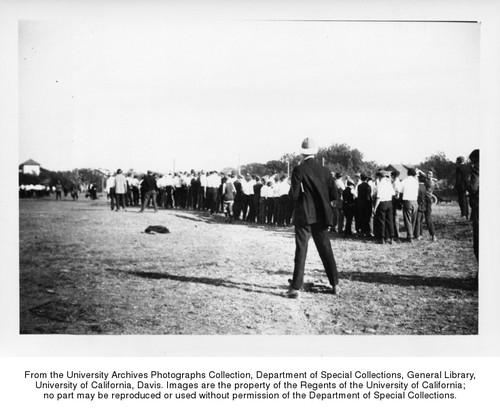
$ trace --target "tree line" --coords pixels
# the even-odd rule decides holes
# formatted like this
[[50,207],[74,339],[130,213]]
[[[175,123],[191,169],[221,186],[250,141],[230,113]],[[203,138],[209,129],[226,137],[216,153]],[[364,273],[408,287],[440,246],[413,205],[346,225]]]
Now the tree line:
[[[371,161],[366,161],[362,152],[345,144],[333,144],[329,147],[319,148],[317,156],[317,160],[333,172],[338,172],[353,177],[357,173],[364,173],[370,176],[374,176],[377,170],[388,166]],[[74,169],[70,171],[50,171],[42,168],[39,176],[19,173],[19,184],[41,184],[52,187],[60,181],[63,186],[70,188],[72,184],[81,185],[94,183],[98,191],[102,191],[102,176],[95,170],[87,168]],[[300,157],[298,153],[285,154],[278,160],[272,160],[265,163],[251,163],[240,166],[241,173],[261,176],[277,174],[288,174],[299,163]],[[447,158],[443,151],[426,158],[423,162],[413,166],[425,171],[433,170],[434,174],[440,181],[441,189],[453,188],[455,180],[455,163]],[[221,171],[231,171],[236,169],[226,168]]]

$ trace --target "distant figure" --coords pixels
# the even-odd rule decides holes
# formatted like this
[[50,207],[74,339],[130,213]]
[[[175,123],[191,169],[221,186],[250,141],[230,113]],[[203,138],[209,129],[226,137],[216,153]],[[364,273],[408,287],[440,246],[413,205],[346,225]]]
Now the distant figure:
[[90,183],[89,187],[89,191],[90,199],[92,200],[96,200],[97,198],[97,188],[95,183]]
[[299,298],[300,290],[303,286],[304,272],[309,240],[312,235],[314,241],[329,281],[333,288],[332,293],[339,294],[338,281],[338,273],[328,234],[328,227],[333,224],[333,216],[331,203],[336,197],[336,190],[333,178],[329,170],[317,163],[314,159],[317,149],[312,139],[306,138],[302,141],[301,154],[301,163],[293,169],[291,181],[290,196],[295,202],[295,207],[293,215],[293,221],[295,228],[295,242],[296,246],[295,253],[293,278],[287,294],[288,298]]
[[157,196],[157,192],[158,188],[156,179],[152,171],[148,170],[146,175],[143,180],[142,185],[142,190],[144,193],[144,197],[140,211],[140,213],[144,212],[145,206],[148,205],[150,199],[152,201],[155,213],[158,212],[157,201],[156,202]]
[[228,177],[224,175],[221,181],[222,183],[222,195],[223,207],[226,217],[226,223],[231,223],[234,221],[233,214],[233,209],[235,190],[232,181],[228,179]]
[[423,172],[419,172],[419,187],[417,201],[418,205],[416,222],[414,230],[414,239],[421,240],[423,236],[423,224],[424,218],[432,241],[438,241],[435,235],[435,231],[432,218],[432,193],[435,186],[432,176],[432,172],[428,172],[427,178]]
[[343,212],[345,219],[344,236],[352,236],[352,224],[356,209],[356,206],[354,194],[354,182],[348,179],[346,186],[342,194],[343,204]]
[[70,192],[72,197],[73,201],[77,201],[79,196],[79,186],[73,183],[72,183]]
[[357,205],[359,221],[359,228],[362,236],[368,237],[372,235],[371,222],[372,211],[373,207],[372,194],[372,189],[368,182],[368,177],[365,173],[361,173],[360,178],[362,182],[358,185],[357,192]]
[[467,166],[464,161],[464,157],[460,156],[456,159],[455,182],[455,189],[457,193],[459,206],[460,205],[461,217],[469,218],[469,207],[467,199],[468,184],[469,174]]
[[60,181],[57,181],[55,192],[56,196],[56,200],[57,200],[61,199],[62,193],[62,186]]
[[128,185],[125,177],[123,174],[121,169],[118,169],[116,173],[115,180],[115,185],[116,207],[116,212],[121,210],[125,211],[125,197],[127,193],[128,189]]
[[333,204],[333,224],[330,230],[334,233],[342,233],[344,225],[344,217],[342,209],[343,208],[342,199],[342,194],[345,188],[345,184],[343,175],[339,171],[335,175],[335,180],[336,198]]
[[395,193],[388,172],[380,169],[377,173],[377,184],[374,191],[375,203],[373,211],[374,219],[374,230],[375,236],[379,243],[383,244],[387,243],[392,244],[394,236],[393,223],[393,197]]
[[395,193],[392,200],[393,208],[393,223],[394,239],[399,241],[400,237],[400,231],[399,233],[400,223],[398,210],[402,210],[402,182],[399,177],[401,172],[395,170],[391,172],[391,180]]
[[473,231],[473,249],[476,258],[479,263],[479,149],[476,149],[468,156],[471,163],[471,168],[469,181],[468,185],[469,201],[471,209],[471,216]]
[[106,191],[108,199],[110,199],[111,209],[111,211],[113,211],[115,206],[115,197],[116,199],[115,192],[115,179],[114,175],[109,174],[107,179],[106,182]]
[[417,204],[419,182],[416,176],[416,170],[413,168],[409,168],[407,172],[408,176],[402,181],[401,192],[402,190],[403,214],[404,223],[407,234],[407,241],[412,242],[418,209],[418,202]]

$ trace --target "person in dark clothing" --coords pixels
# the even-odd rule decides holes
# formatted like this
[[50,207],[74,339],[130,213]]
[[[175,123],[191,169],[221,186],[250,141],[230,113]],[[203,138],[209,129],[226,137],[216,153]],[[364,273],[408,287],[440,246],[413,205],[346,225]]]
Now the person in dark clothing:
[[473,248],[476,259],[479,263],[479,149],[475,149],[469,156],[471,167],[469,180],[468,184],[469,202],[471,209],[471,216],[473,232]]
[[345,188],[342,194],[343,206],[343,212],[345,219],[344,236],[353,236],[352,229],[352,224],[356,209],[355,199],[353,191],[354,187],[354,183],[352,181],[348,180]]
[[234,214],[234,220],[240,220],[243,207],[243,201],[242,199],[243,197],[241,181],[241,176],[240,176],[235,180],[233,181],[233,185],[235,189],[234,206],[233,210]]
[[360,177],[361,182],[358,186],[358,191],[357,203],[358,215],[360,222],[360,227],[361,235],[365,236],[369,236],[372,234],[371,223],[370,225],[371,220],[373,205],[372,193],[372,189],[368,182],[368,178],[366,174],[362,173]]
[[156,179],[151,171],[147,171],[147,175],[144,177],[141,188],[144,193],[144,197],[141,208],[140,213],[144,212],[145,206],[148,205],[149,200],[151,200],[153,204],[154,210],[156,212],[158,212],[158,206],[157,208],[156,198],[158,189]]
[[314,159],[317,149],[312,139],[304,138],[301,149],[302,162],[293,169],[289,195],[295,202],[293,221],[295,228],[295,240],[296,244],[293,277],[290,288],[287,292],[288,298],[299,298],[300,290],[303,286],[305,264],[309,240],[312,236],[325,269],[326,274],[331,285],[333,294],[339,294],[338,281],[338,273],[328,234],[328,229],[333,223],[332,202],[336,197],[335,183],[329,170],[317,163]]
[[423,224],[424,218],[430,235],[433,241],[438,241],[435,235],[435,231],[432,218],[432,194],[435,184],[430,174],[427,179],[424,173],[419,173],[419,185],[417,202],[418,206],[416,222],[414,232],[414,239],[421,240],[423,236]]
[[467,195],[469,174],[468,168],[464,161],[464,157],[460,156],[456,159],[455,182],[455,191],[457,192],[459,207],[460,205],[461,217],[469,218],[469,207],[467,199]]

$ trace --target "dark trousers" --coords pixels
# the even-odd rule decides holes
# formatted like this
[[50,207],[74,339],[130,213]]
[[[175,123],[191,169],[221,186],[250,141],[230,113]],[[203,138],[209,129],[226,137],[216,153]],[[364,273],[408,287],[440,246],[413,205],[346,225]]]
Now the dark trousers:
[[394,237],[398,239],[400,238],[400,236],[399,213],[397,208],[398,202],[393,199],[392,203],[393,205],[393,225]]
[[133,195],[133,202],[134,206],[138,206],[139,204],[139,188],[137,187],[133,187],[132,191]]
[[200,210],[206,208],[205,189],[205,187],[199,187],[197,190],[197,202],[196,200],[197,209]]
[[376,224],[375,228],[376,232],[375,236],[379,239],[392,239],[394,234],[393,227],[393,214],[392,201],[384,201],[380,202],[376,211],[375,220]]
[[241,215],[243,203],[242,202],[242,195],[241,193],[237,193],[235,196],[234,200],[234,204],[233,208],[234,218],[237,220],[239,220]]
[[405,227],[407,234],[407,239],[412,239],[416,222],[416,218],[418,209],[418,205],[416,201],[403,200],[403,218]]
[[207,187],[206,195],[208,207],[211,215],[217,212],[217,201],[218,203],[217,196],[217,189],[212,187]]
[[152,200],[153,206],[155,211],[157,211],[157,204],[156,202],[157,194],[156,190],[151,190],[146,192],[145,191],[145,195],[143,203],[140,211],[144,211],[144,210],[147,204],[148,206],[149,200]]
[[370,225],[371,220],[372,210],[373,208],[371,202],[359,202],[358,205],[358,220],[360,221],[359,226],[360,231],[364,235],[369,235],[371,232],[371,223]]
[[113,187],[109,189],[109,193],[111,208],[111,210],[114,210],[116,202],[116,199],[115,188]]
[[273,220],[274,204],[274,197],[269,197],[268,199],[267,197],[266,204],[267,216],[266,220],[269,225],[273,224]]
[[255,222],[256,216],[256,211],[255,196],[255,194],[248,195],[248,211],[247,216],[246,218],[248,222]]
[[471,207],[471,215],[473,234],[473,248],[476,259],[479,261],[479,206],[475,207]]
[[430,235],[433,236],[435,235],[434,224],[433,226],[432,215],[432,211],[421,211],[419,210],[417,214],[417,218],[414,231],[414,237],[418,237],[423,235],[423,228],[424,218]]
[[262,197],[259,200],[258,219],[259,220],[257,220],[259,224],[265,224],[266,220],[267,212],[267,199]]
[[165,191],[166,189],[166,193],[165,208],[173,208],[173,200],[172,196],[173,192],[173,187],[171,186],[166,186]]
[[466,191],[457,191],[458,201],[459,207],[460,205],[461,216],[469,217],[469,208],[468,197]]
[[125,208],[125,200],[126,194],[122,193],[116,193],[115,191],[116,205],[116,210],[119,210],[121,206],[124,210]]
[[291,288],[299,290],[303,287],[304,272],[309,240],[312,235],[315,244],[320,257],[323,263],[326,274],[331,285],[334,286],[338,284],[338,273],[328,234],[328,227],[316,224],[302,226],[295,226],[295,239],[296,245],[293,278]]
[[347,207],[343,209],[343,211],[345,219],[345,223],[344,234],[347,235],[352,235],[352,223],[354,218],[355,212],[355,208],[353,207]]

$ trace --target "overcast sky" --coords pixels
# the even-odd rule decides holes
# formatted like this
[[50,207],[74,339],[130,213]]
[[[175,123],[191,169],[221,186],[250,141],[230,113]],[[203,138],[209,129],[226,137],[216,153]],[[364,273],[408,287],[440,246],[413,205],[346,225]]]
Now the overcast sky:
[[149,21],[20,21],[19,26],[19,163],[31,158],[52,170],[63,170],[82,167],[168,171],[175,169],[215,169],[253,162],[264,162],[298,150],[302,138],[311,136],[321,147],[343,142],[360,150],[366,159],[382,163],[416,163],[441,150],[453,161],[458,155],[467,156],[479,143],[479,63],[480,25],[472,23],[243,21],[178,18],[156,18]]

